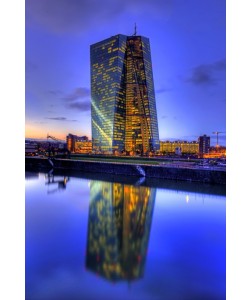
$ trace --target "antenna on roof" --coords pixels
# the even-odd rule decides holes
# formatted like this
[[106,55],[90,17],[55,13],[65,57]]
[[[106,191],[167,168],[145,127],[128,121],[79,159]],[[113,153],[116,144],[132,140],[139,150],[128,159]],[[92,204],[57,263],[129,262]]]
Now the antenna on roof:
[[137,27],[135,22],[135,27],[134,36],[136,36],[137,32]]

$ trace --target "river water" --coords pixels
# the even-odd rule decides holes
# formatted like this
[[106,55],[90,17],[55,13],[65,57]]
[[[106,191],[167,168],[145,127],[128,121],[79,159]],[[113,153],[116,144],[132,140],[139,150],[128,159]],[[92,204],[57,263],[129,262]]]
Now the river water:
[[226,299],[226,204],[225,187],[183,182],[148,180],[142,178],[96,175],[62,174],[26,172],[25,203],[25,267],[26,299],[57,300],[126,299],[145,300],[149,299],[180,300],[213,300]]

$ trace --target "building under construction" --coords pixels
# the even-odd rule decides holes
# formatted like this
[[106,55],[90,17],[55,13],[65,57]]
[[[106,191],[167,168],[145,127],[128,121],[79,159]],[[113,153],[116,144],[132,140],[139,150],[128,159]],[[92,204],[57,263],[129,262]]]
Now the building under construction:
[[127,36],[119,34],[94,44],[90,46],[91,64],[91,104],[92,126],[92,146],[94,152],[111,153],[128,153],[132,155],[137,154],[144,155],[156,152],[160,147],[153,78],[151,58],[149,39],[142,36],[136,36],[136,30],[134,36]]

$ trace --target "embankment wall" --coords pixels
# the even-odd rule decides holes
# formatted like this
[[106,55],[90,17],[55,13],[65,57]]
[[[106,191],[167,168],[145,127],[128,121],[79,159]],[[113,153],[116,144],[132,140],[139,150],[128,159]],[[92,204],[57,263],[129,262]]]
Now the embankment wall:
[[47,158],[27,157],[25,159],[25,165],[28,167],[35,167],[52,168],[52,163],[55,170],[73,170],[94,173],[98,173],[113,174],[131,176],[144,176],[150,178],[157,178],[173,180],[201,182],[213,184],[226,184],[226,170],[220,170],[196,168],[178,167],[161,166],[137,164],[136,165],[123,163],[103,162],[96,162],[79,160],[63,159],[52,159],[50,163]]

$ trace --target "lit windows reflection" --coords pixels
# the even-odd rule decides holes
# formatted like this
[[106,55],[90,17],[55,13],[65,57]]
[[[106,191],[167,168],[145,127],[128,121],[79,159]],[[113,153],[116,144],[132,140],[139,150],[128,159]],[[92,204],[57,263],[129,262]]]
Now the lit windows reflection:
[[123,280],[133,280],[143,276],[146,258],[153,212],[156,190],[148,187],[96,181],[90,181],[90,202],[88,224],[88,234],[86,262],[87,269],[96,273],[112,281]]

